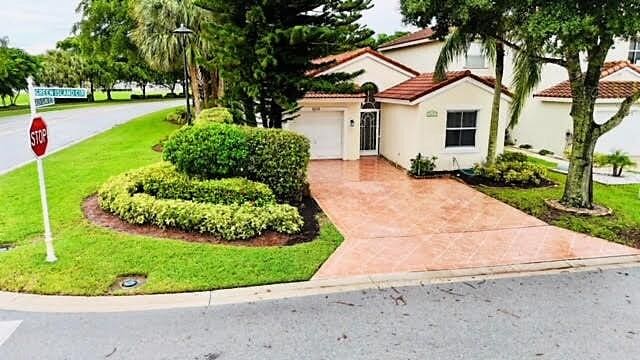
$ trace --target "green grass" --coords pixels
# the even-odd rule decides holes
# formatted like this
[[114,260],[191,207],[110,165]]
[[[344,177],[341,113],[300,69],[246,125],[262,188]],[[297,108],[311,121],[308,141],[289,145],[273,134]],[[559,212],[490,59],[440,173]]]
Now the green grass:
[[138,293],[156,293],[193,291],[305,280],[309,279],[341,242],[343,237],[327,220],[323,220],[319,237],[313,242],[289,247],[275,248],[247,248],[193,243],[124,234],[92,225],[82,216],[81,205],[84,199],[94,193],[110,176],[160,160],[160,155],[150,150],[152,146],[177,128],[163,120],[168,110],[143,117],[109,131],[44,159],[55,247],[60,261],[54,264],[46,264],[42,233],[42,225],[36,169],[32,164],[0,177],[0,242],[17,245],[15,249],[0,255],[0,290],[46,294],[104,295],[117,276],[131,274],[147,274],[148,282]]
[[[559,199],[562,195],[566,175],[550,172],[550,176],[559,186],[550,188],[534,189],[523,189],[479,187],[478,190],[552,224],[564,228],[602,238],[619,243],[632,246],[640,247],[640,185],[625,185],[611,186],[594,183],[594,195],[596,203],[612,208],[614,212],[613,216],[605,217],[590,217],[571,215],[550,210],[544,203],[544,199]],[[537,159],[531,158],[529,160],[554,169],[556,164]]]
[[[47,107],[41,108],[37,111],[44,112],[73,109],[99,106],[120,104],[138,102],[146,102],[170,100],[171,99],[148,99],[130,100],[131,91],[116,92],[112,92],[112,101],[107,101],[107,96],[105,92],[97,91],[95,95],[96,101],[90,102],[58,104]],[[0,122],[4,116],[5,117],[27,114],[30,114],[29,99],[28,95],[23,93],[18,98],[16,102],[16,106],[1,106],[0,102]]]

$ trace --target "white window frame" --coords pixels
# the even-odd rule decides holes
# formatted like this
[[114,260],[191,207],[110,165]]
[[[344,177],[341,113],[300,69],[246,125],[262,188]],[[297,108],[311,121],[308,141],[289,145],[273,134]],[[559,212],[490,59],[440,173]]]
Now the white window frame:
[[[477,109],[451,109],[446,112],[445,124],[444,145],[444,151],[448,153],[473,153],[478,152],[478,122],[480,111]],[[470,130],[474,130],[474,146],[465,145],[451,146],[447,146],[447,132],[453,130],[459,131]],[[461,127],[449,127],[447,123],[448,123],[448,117],[450,113],[476,113],[476,121],[474,127],[463,127],[461,123]]]
[[[486,58],[483,52],[481,42],[476,41],[471,43],[467,51],[465,59],[465,68],[470,69],[487,69],[487,63]],[[472,62],[471,59],[476,59]]]
[[640,38],[631,38],[629,42],[628,60],[632,63],[635,64],[640,64]]

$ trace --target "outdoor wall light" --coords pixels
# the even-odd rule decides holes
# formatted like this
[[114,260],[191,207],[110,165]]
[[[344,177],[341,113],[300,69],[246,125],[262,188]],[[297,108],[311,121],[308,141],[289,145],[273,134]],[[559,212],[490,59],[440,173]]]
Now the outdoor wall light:
[[355,122],[352,118],[350,121],[350,127],[353,127],[351,128],[355,127]]

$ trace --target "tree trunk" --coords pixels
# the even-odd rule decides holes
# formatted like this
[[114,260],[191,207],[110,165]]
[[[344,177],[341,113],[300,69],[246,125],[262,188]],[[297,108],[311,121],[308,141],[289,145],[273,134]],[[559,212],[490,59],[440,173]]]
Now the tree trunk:
[[16,105],[17,101],[18,98],[21,92],[21,90],[17,90],[19,91],[14,95],[16,96],[10,97],[11,105],[14,106]]
[[592,119],[593,113],[589,111],[590,107],[584,100],[574,100],[574,110],[572,110],[574,133],[574,142],[570,159],[570,163],[563,196],[561,202],[566,205],[579,208],[593,208],[593,193],[592,178],[594,154],[596,144],[598,139],[594,132],[594,123]]
[[245,120],[245,124],[252,127],[257,127],[257,123],[255,111],[255,105],[253,100],[250,96],[246,95],[245,94],[243,101],[243,109]]
[[92,78],[89,82],[90,82],[90,86],[91,98],[90,102],[95,102],[95,95],[94,82]]
[[142,86],[142,95],[143,99],[146,99],[146,83],[143,83]]
[[111,87],[110,89],[110,87],[106,89],[107,95],[107,99],[108,101],[112,101]]
[[262,127],[265,128],[269,128],[271,127],[270,120],[270,115],[268,111],[267,101],[261,94],[260,97],[259,105],[259,110],[262,122]]
[[282,129],[283,111],[282,107],[274,101],[272,99],[270,110],[270,127],[278,129]]
[[500,42],[496,42],[496,49],[495,81],[491,116],[488,148],[488,152],[486,161],[487,165],[493,165],[495,162],[497,154],[497,150],[498,134],[500,122],[500,112],[502,92],[502,86],[504,71],[504,62],[505,52],[504,45]]
[[194,109],[196,113],[200,112],[202,108],[202,104],[200,92],[199,79],[197,66],[189,66],[189,74],[192,93],[194,104]]

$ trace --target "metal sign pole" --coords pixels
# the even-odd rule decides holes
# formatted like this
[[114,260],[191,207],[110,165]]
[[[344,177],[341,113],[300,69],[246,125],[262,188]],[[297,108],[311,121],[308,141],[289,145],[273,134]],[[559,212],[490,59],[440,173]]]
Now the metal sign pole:
[[[57,261],[57,259],[53,245],[53,240],[49,216],[44,169],[42,159],[40,156],[36,156],[37,167],[39,179],[39,184],[43,217],[44,225],[44,237],[46,248],[46,261],[52,263]],[[37,113],[33,80],[30,76],[27,80],[28,84],[31,113],[31,118],[34,119]]]

